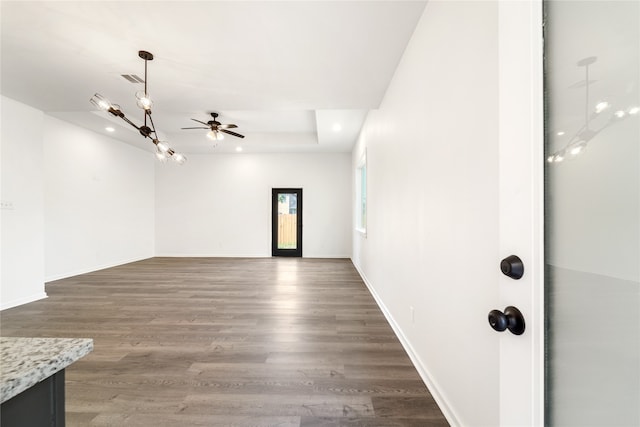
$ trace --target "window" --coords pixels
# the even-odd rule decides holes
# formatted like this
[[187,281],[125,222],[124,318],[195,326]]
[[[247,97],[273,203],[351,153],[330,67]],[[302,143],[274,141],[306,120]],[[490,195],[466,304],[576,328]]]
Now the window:
[[367,175],[366,154],[364,154],[358,164],[356,171],[356,229],[366,235],[367,221]]

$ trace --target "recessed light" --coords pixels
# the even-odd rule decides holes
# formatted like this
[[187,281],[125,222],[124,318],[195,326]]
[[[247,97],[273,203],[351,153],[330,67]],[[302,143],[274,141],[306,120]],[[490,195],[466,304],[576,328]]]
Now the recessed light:
[[242,152],[243,150],[243,148],[239,146],[237,147],[236,148],[236,152]]
[[558,136],[562,136],[565,135],[565,132],[563,131],[559,131],[555,134]]
[[105,130],[108,132],[114,132],[115,130],[116,129],[110,126],[107,127],[105,127]]
[[342,130],[342,127],[340,123],[334,123],[332,127],[332,129],[334,132],[338,132]]

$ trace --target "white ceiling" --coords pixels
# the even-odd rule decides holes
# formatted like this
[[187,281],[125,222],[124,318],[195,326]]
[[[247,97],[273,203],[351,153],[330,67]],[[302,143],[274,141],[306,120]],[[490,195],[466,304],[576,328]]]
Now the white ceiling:
[[[421,1],[79,1],[3,2],[1,6],[1,94],[42,110],[51,115],[101,133],[109,123],[117,129],[111,136],[153,152],[153,144],[119,119],[95,110],[88,100],[96,91],[119,105],[128,117],[139,122],[144,115],[135,105],[134,93],[144,85],[127,82],[120,74],[135,74],[144,78],[144,61],[138,57],[138,50],[148,50],[156,56],[148,65],[148,91],[154,101],[153,115],[156,128],[175,150],[189,154],[232,151],[240,143],[246,152],[299,151],[311,152],[350,151],[367,112],[378,107],[426,3]],[[196,124],[190,117],[207,122],[211,111],[220,112],[220,122],[238,124],[237,132],[247,136],[243,140],[228,135],[215,149],[205,135],[207,130],[179,130]],[[332,129],[337,122],[343,128],[337,132]]]

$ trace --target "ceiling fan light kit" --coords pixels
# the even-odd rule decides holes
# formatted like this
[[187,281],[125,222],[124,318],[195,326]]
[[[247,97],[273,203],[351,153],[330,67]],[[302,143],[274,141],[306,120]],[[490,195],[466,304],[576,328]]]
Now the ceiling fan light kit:
[[216,130],[212,130],[207,133],[207,137],[212,140],[215,141],[220,141],[224,139],[224,135],[220,132]]
[[185,163],[186,157],[170,148],[167,142],[158,140],[158,137],[152,117],[151,110],[153,103],[148,94],[147,87],[147,65],[148,61],[153,60],[153,54],[142,50],[137,53],[145,62],[144,85],[144,90],[135,93],[137,104],[144,112],[144,125],[138,126],[129,119],[126,116],[121,110],[119,105],[111,103],[108,99],[97,93],[90,99],[91,104],[102,110],[106,111],[116,117],[118,117],[136,129],[143,137],[151,139],[156,147],[156,158],[162,162],[166,162],[170,158],[179,164]]
[[244,138],[244,135],[239,134],[235,132],[228,130],[232,128],[237,128],[237,125],[233,124],[223,124],[217,120],[219,113],[212,112],[211,114],[212,120],[205,122],[195,119],[190,119],[204,126],[192,127],[188,127],[182,128],[183,130],[198,129],[207,129],[209,130],[206,135],[210,140],[214,141],[214,147],[216,147],[218,141],[222,141],[224,138],[224,134],[231,135],[240,138]]

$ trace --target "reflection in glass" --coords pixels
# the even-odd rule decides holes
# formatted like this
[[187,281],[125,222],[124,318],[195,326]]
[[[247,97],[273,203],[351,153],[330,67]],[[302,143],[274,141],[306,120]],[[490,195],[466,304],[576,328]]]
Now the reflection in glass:
[[[594,56],[589,56],[578,61],[576,66],[584,69],[585,76],[584,80],[571,86],[576,89],[584,86],[584,122],[571,137],[559,142],[565,144],[547,156],[548,163],[559,163],[563,161],[567,158],[572,158],[584,152],[590,141],[607,128],[635,114],[637,107],[633,106],[628,106],[627,111],[634,112],[627,115],[626,111],[618,109],[608,115],[604,113],[612,107],[611,103],[607,101],[598,101],[592,109],[590,97],[591,87],[596,81],[590,79],[590,66],[596,63],[598,58]],[[555,136],[560,137],[565,135],[565,131],[556,131]]]
[[575,426],[640,426],[640,113],[640,1],[545,1],[546,187],[545,195],[546,327],[547,350],[546,371],[546,419],[549,425]]

